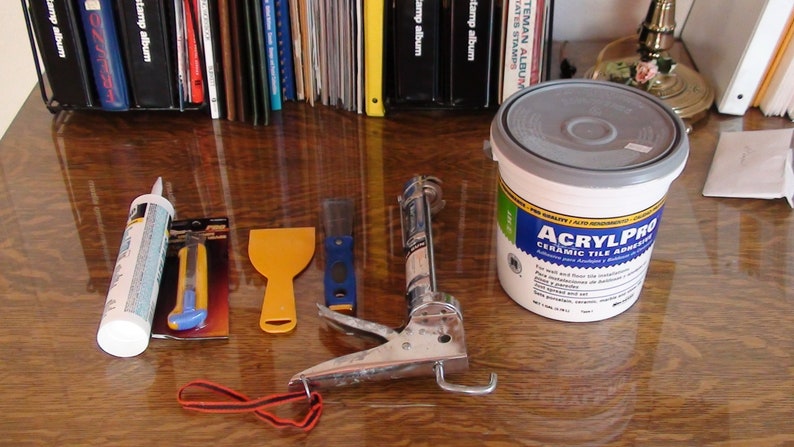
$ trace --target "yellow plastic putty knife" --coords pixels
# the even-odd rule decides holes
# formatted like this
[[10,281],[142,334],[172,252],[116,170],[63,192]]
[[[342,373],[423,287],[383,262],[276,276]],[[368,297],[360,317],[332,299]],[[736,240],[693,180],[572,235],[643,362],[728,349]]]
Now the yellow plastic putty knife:
[[307,267],[313,256],[315,249],[315,227],[298,227],[296,228],[254,229],[249,232],[248,254],[253,265],[259,273],[266,277],[267,281],[260,319],[260,326],[263,331],[270,333],[288,333],[296,327],[297,321],[293,283],[294,278]]

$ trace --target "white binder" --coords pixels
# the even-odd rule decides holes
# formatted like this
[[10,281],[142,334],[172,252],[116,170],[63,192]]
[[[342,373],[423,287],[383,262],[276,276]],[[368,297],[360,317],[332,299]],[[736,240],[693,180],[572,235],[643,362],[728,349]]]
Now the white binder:
[[776,49],[778,42],[784,33],[788,19],[794,7],[794,0],[695,0],[681,32],[681,38],[696,68],[715,91],[715,104],[720,114],[743,115],[751,104]]

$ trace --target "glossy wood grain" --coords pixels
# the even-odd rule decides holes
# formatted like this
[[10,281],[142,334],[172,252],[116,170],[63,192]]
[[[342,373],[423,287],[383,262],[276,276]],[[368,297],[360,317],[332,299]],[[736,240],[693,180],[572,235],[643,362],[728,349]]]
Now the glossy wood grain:
[[[620,316],[599,323],[575,324],[546,320],[516,305],[499,286],[494,258],[496,165],[482,153],[493,112],[463,113],[426,112],[396,113],[385,119],[372,119],[327,108],[288,103],[269,128],[211,120],[198,113],[64,113],[53,118],[34,94],[0,143],[0,314],[0,433],[5,445],[221,446],[264,445],[416,446],[429,445],[681,445],[794,446],[794,214],[784,201],[703,198],[701,191],[720,131],[793,127],[785,118],[764,118],[754,109],[741,118],[711,114],[690,136],[691,156],[682,175],[672,186],[640,301]],[[322,390],[326,405],[321,421],[312,432],[273,429],[250,415],[208,415],[184,411],[175,403],[178,388],[197,377],[217,381],[252,396],[284,392],[292,374],[328,359],[373,345],[328,330],[316,316],[315,303],[322,301],[323,256],[320,244],[311,264],[295,281],[298,311],[298,329],[287,335],[266,334],[257,327],[266,282],[246,258],[249,229],[320,225],[320,201],[331,196],[352,196],[357,209],[355,231],[361,317],[398,327],[405,317],[404,276],[397,197],[404,182],[417,172],[441,177],[447,206],[434,219],[438,288],[459,298],[463,309],[470,363],[468,372],[447,377],[456,384],[483,385],[494,371],[500,379],[494,394],[473,397],[441,391],[432,377],[372,383]],[[228,216],[232,227],[230,247],[230,338],[226,341],[153,340],[143,355],[128,359],[113,358],[99,350],[95,337],[130,201],[148,190],[159,175],[179,217]]]

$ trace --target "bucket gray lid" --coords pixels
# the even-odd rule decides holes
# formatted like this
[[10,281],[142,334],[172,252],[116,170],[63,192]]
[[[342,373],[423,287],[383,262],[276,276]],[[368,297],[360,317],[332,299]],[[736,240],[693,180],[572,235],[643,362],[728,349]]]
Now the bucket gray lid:
[[687,160],[689,148],[685,127],[681,119],[659,99],[635,88],[607,81],[577,79],[545,82],[522,90],[508,98],[501,106],[492,122],[491,131],[491,145],[494,152],[507,159],[521,169],[548,180],[575,186],[600,188],[626,186],[655,180],[680,170]]

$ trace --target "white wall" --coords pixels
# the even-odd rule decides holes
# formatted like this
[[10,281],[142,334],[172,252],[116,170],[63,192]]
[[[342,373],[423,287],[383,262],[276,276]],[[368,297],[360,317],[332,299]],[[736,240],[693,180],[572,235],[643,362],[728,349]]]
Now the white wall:
[[[593,40],[611,40],[630,35],[635,34],[646,15],[652,0],[554,0],[554,13],[553,30],[554,40],[560,41]],[[675,5],[676,13],[676,36],[680,33],[689,10],[694,0],[678,0]]]
[[0,69],[0,137],[6,132],[8,126],[15,117],[17,112],[27,98],[37,82],[33,57],[31,52],[25,24],[23,12],[20,1],[16,0],[1,0],[0,5],[0,27],[3,31],[4,38],[0,40],[0,54],[2,58]]
[[[635,33],[647,12],[651,0],[555,0],[553,32],[555,40],[610,40]],[[20,2],[16,0],[0,0],[0,28],[4,33],[4,39],[0,39],[0,53],[3,57],[0,69],[0,128],[1,138],[19,109],[34,87],[37,81]],[[676,4],[676,20],[680,31],[693,0],[679,0]]]

